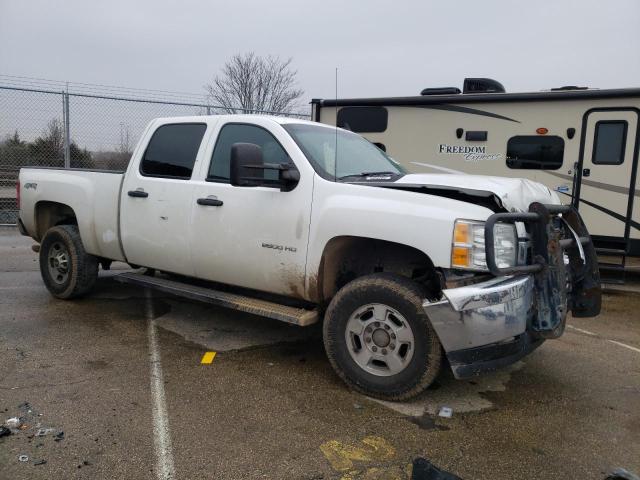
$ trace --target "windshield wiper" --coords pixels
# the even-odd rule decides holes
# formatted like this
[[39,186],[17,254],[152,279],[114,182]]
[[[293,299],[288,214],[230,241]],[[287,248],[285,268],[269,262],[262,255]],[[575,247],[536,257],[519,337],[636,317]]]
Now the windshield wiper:
[[399,172],[385,171],[378,171],[374,172],[364,172],[355,174],[351,174],[339,177],[338,180],[341,180],[352,177],[363,177],[381,175],[396,175],[400,174]]

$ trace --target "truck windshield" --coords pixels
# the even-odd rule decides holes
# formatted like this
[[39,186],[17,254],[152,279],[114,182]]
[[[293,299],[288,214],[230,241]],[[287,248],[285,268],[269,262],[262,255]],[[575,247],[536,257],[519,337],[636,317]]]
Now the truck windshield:
[[405,173],[401,166],[376,146],[361,136],[351,132],[326,126],[303,124],[283,124],[284,128],[292,137],[322,177],[346,181],[352,181],[358,178],[376,175],[401,175]]

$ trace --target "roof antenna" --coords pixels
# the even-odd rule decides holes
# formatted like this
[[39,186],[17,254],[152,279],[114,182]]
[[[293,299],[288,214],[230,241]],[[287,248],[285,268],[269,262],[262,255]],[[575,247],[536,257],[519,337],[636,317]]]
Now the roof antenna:
[[335,108],[335,139],[334,162],[334,178],[336,182],[338,180],[337,173],[338,148],[338,107],[337,103],[338,97],[338,69],[336,66],[335,71],[335,101],[336,99]]

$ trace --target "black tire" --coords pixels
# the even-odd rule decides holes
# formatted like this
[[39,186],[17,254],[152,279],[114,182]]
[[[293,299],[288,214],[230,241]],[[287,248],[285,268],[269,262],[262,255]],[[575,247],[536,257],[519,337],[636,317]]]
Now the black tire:
[[[323,327],[323,336],[326,353],[331,364],[338,375],[353,389],[366,395],[380,399],[397,401],[406,400],[417,395],[423,391],[434,381],[440,370],[442,355],[441,345],[431,324],[422,307],[422,302],[427,294],[420,285],[407,278],[387,273],[379,273],[358,278],[345,286],[336,294],[330,303],[325,315]],[[368,372],[356,362],[349,351],[346,336],[347,325],[351,316],[364,306],[371,304],[381,304],[392,308],[402,315],[412,330],[414,341],[413,354],[399,373],[382,376]]]
[[[62,225],[53,227],[46,232],[40,246],[39,259],[41,274],[46,287],[53,296],[62,299],[70,299],[79,297],[89,292],[95,284],[98,274],[98,258],[86,252],[81,240],[78,227],[74,225]],[[57,252],[66,252],[66,274],[56,270],[50,257]]]

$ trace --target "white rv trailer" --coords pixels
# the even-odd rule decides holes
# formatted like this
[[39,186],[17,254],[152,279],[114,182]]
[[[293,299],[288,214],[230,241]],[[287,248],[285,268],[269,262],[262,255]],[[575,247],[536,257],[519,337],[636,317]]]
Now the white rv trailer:
[[578,207],[590,230],[600,254],[617,256],[622,262],[607,266],[614,270],[624,269],[626,256],[640,256],[640,205],[633,205],[640,192],[636,183],[640,133],[640,88],[604,90],[570,87],[527,93],[505,93],[502,85],[492,79],[465,79],[463,92],[456,88],[425,89],[420,96],[387,98],[329,99],[312,99],[312,119],[324,123],[337,126],[358,132],[377,145],[411,172],[430,173],[465,173],[529,178],[544,184]]

